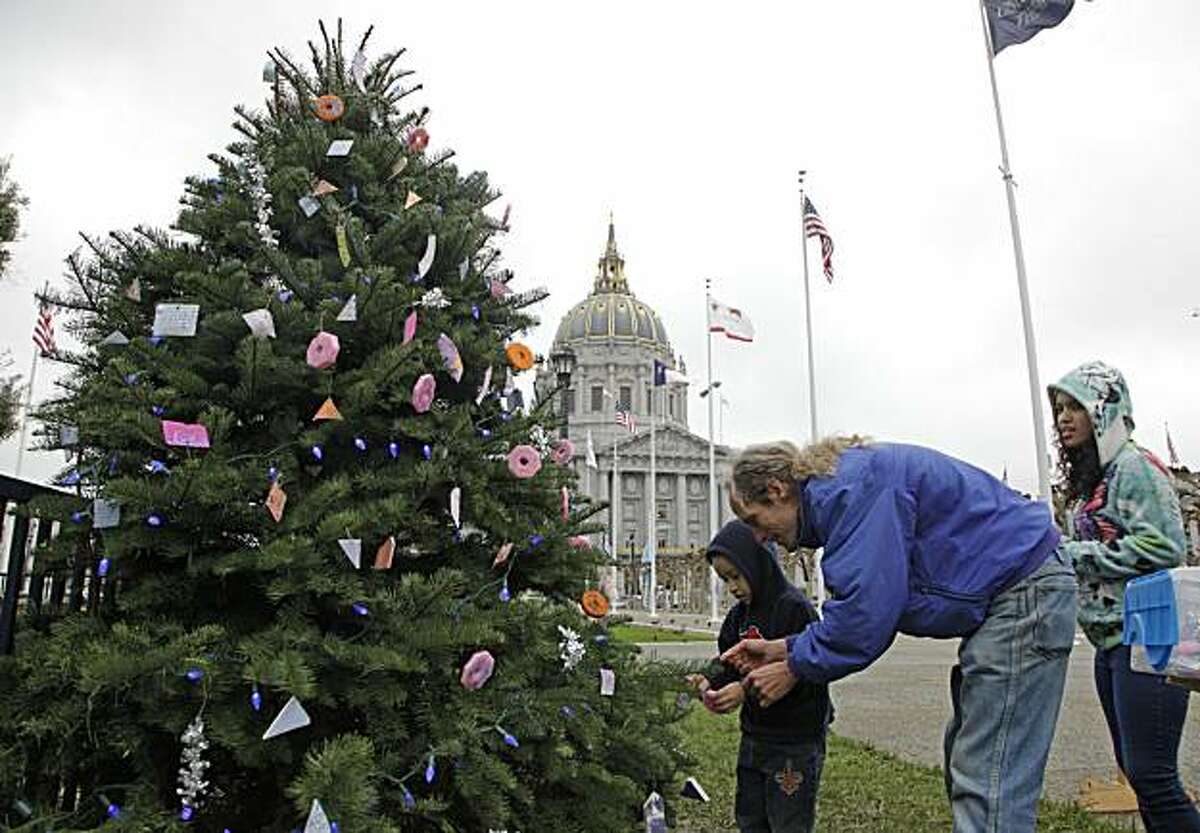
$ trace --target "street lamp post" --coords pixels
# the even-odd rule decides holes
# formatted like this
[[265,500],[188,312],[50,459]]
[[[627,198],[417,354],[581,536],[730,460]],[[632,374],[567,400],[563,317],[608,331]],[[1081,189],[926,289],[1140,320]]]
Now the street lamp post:
[[568,400],[571,378],[576,365],[576,353],[568,346],[564,344],[558,347],[551,353],[550,357],[560,393],[561,413],[560,435],[563,439],[568,437]]

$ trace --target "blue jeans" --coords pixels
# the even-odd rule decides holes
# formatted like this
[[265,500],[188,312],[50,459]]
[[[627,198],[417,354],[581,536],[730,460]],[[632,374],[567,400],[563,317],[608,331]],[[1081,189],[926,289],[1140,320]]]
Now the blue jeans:
[[1063,696],[1068,660],[1074,641],[1077,585],[1071,562],[1057,549],[1037,571],[993,599],[983,624],[959,646],[959,662],[950,673],[953,714],[944,736],[944,773],[953,816],[953,833],[1034,833],[1044,772]]
[[1178,772],[1178,748],[1188,707],[1189,693],[1186,689],[1169,684],[1161,676],[1135,672],[1130,669],[1130,647],[1121,646],[1108,650],[1097,650],[1094,665],[1095,682],[1109,729],[1117,762],[1135,791],[1142,820],[1148,833],[1200,833],[1200,815],[1182,787]]
[[735,815],[740,833],[811,833],[815,824],[816,799],[825,755],[825,739],[811,742],[776,741],[743,734],[738,758]]

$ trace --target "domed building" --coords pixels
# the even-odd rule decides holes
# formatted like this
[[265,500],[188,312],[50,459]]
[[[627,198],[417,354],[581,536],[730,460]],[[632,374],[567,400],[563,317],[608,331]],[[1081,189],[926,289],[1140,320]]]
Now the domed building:
[[[647,541],[650,459],[651,401],[655,401],[656,538],[660,586],[678,584],[668,580],[671,558],[696,553],[710,540],[708,439],[689,432],[687,386],[683,384],[653,386],[653,361],[686,374],[684,361],[674,353],[665,325],[656,311],[632,293],[610,220],[606,249],[598,264],[592,292],[561,319],[550,354],[552,358],[567,348],[574,354],[574,367],[564,401],[554,403],[555,412],[567,411],[568,436],[576,446],[575,465],[581,487],[596,500],[609,501],[607,545],[614,543],[618,562],[629,572],[631,563],[639,563]],[[718,490],[718,524],[730,519],[725,485],[731,467],[731,450],[718,444],[715,455]],[[696,603],[707,597],[706,564],[699,576],[671,589],[675,597],[696,595]],[[540,369],[535,386],[539,399],[552,394],[558,384],[553,369]],[[618,405],[633,416],[633,432],[616,421]],[[587,466],[587,440],[590,433],[599,467]]]

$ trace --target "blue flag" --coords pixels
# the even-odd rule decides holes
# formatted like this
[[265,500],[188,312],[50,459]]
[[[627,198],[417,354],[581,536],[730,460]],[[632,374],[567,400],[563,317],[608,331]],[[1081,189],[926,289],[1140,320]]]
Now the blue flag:
[[993,54],[999,54],[1006,46],[1026,42],[1043,29],[1054,27],[1063,21],[1073,8],[1074,0],[983,0],[989,24]]

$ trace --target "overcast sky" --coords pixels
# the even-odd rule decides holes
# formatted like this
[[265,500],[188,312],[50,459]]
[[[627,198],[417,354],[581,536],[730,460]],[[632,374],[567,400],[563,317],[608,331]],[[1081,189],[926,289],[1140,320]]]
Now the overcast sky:
[[[268,47],[281,46],[302,57],[319,19],[343,16],[352,40],[374,23],[372,56],[401,45],[425,89],[412,100],[432,108],[432,145],[456,148],[462,170],[485,169],[514,207],[504,253],[521,286],[551,288],[532,346],[545,352],[561,315],[589,291],[611,209],[633,292],[657,309],[694,376],[704,374],[704,278],[721,301],[744,309],[758,331],[754,344],[716,344],[717,372],[731,401],[724,432],[731,444],[809,435],[796,169],[808,168],[810,193],[834,238],[836,281],[827,286],[810,246],[820,430],[857,432],[942,447],[1032,490],[1037,479],[1015,274],[978,8],[972,0],[926,2],[656,3],[397,3],[0,0],[0,75],[7,83],[0,147],[31,203],[0,298],[0,349],[11,348],[15,369],[28,373],[35,287],[63,279],[62,260],[79,244],[76,235],[173,221],[185,175],[214,172],[205,155],[233,141],[232,107],[263,102],[262,67]],[[1200,398],[1196,393],[1200,292],[1200,52],[1200,5],[1193,0],[1080,2],[1065,23],[1003,53],[996,62],[1021,215],[1043,385],[1085,359],[1101,358],[1119,366],[1130,380],[1140,442],[1165,455],[1164,421],[1185,463],[1200,464]],[[62,464],[58,455],[26,455],[25,475],[44,478]],[[0,471],[13,471],[15,442],[0,448]],[[704,409],[693,399],[691,429],[706,433]],[[35,395],[46,396],[54,369],[42,368]]]

